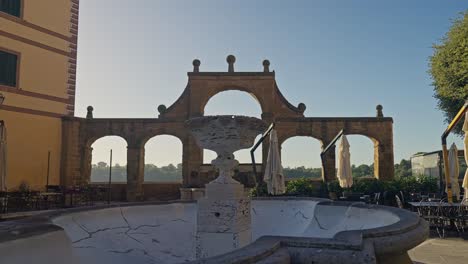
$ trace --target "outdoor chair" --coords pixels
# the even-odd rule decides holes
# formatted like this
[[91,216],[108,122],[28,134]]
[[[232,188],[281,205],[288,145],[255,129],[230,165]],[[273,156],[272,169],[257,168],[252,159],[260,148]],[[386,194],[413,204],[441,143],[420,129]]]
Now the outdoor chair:
[[398,207],[403,209],[404,207],[402,201],[398,195],[395,195],[396,202]]
[[[437,210],[438,220],[436,224],[437,226],[437,231],[439,235],[439,237],[444,238],[445,238],[445,235],[447,229],[448,231],[451,227],[451,221],[453,218],[453,214],[452,210],[456,207],[450,207],[442,206],[442,204],[446,203],[447,199],[445,198],[440,200],[438,207],[437,205]],[[442,234],[439,232],[442,231]]]
[[460,236],[465,233],[465,228],[467,228],[468,226],[468,205],[465,203],[468,201],[465,197],[457,207],[455,210],[453,220],[454,220],[454,224]]
[[417,209],[418,211],[418,215],[429,223],[430,228],[435,229],[441,238],[445,236],[445,230],[440,217],[441,213],[441,206],[432,206],[423,204],[428,201],[424,199],[420,201],[420,205]]
[[421,200],[421,193],[410,193],[409,197],[409,201],[412,202],[420,202]]
[[377,205],[380,204],[380,192],[378,193],[374,193],[374,195],[372,203]]

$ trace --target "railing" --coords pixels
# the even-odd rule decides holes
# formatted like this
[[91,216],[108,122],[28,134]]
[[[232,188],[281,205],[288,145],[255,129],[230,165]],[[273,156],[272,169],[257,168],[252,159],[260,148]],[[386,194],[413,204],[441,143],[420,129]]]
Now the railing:
[[466,101],[464,105],[459,111],[455,117],[450,123],[446,129],[443,133],[441,138],[442,142],[442,148],[444,167],[445,177],[445,181],[447,188],[447,199],[449,203],[453,203],[453,198],[451,182],[450,177],[450,171],[448,163],[448,157],[447,142],[446,140],[449,134],[462,118],[465,113],[467,112],[468,108],[468,101]]
[[[322,168],[326,169],[324,162],[324,157],[327,152],[335,145],[338,140],[342,137],[344,133],[344,129],[343,129],[339,131],[339,132],[334,138],[324,149],[321,153],[320,155],[322,164]],[[324,178],[323,180],[326,184],[326,178],[324,174]]]
[[267,130],[263,133],[261,138],[259,140],[250,151],[251,158],[252,162],[252,166],[256,181],[256,185],[257,187],[262,180],[257,174],[257,171],[255,158],[254,153],[255,151],[270,133],[274,128],[275,127],[275,123],[271,123]]

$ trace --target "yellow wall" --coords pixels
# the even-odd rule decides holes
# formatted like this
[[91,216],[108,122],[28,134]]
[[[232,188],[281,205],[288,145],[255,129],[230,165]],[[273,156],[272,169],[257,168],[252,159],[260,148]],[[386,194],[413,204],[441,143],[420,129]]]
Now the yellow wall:
[[68,79],[67,69],[68,63],[68,57],[63,55],[52,52],[47,50],[5,37],[0,35],[0,50],[2,48],[18,52],[20,53],[19,88],[23,90],[59,97],[66,99],[67,98],[66,87],[66,83]]
[[27,21],[37,25],[59,33],[63,35],[69,35],[69,31],[70,11],[72,5],[70,0],[24,0],[24,12],[23,19]]
[[[23,15],[19,18],[0,16],[0,30],[8,33],[0,35],[0,49],[10,50],[20,54],[18,87],[14,88],[3,87],[1,92],[5,97],[5,102],[0,108],[0,120],[4,120],[7,130],[7,186],[9,190],[16,189],[21,182],[26,182],[34,189],[43,189],[46,184],[48,151],[51,151],[50,174],[49,184],[60,184],[61,136],[61,118],[46,115],[25,113],[17,108],[34,110],[63,115],[68,114],[67,105],[69,98],[67,92],[68,72],[70,55],[70,36],[71,0],[24,0]],[[28,22],[48,30],[42,30],[28,25]],[[50,96],[60,100],[47,99],[43,97]]]
[[48,151],[51,150],[50,175],[50,184],[59,184],[61,143],[61,119],[0,110],[0,120],[4,120],[7,130],[7,185],[8,189],[15,189],[22,181],[26,181],[33,189],[43,189],[46,184]]

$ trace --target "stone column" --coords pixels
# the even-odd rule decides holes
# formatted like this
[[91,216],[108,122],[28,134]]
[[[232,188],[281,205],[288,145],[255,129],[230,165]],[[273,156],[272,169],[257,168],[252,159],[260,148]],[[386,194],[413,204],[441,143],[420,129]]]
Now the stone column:
[[[328,182],[336,180],[336,163],[335,146],[332,146],[329,150],[324,156],[323,162],[322,165],[322,179],[326,182]],[[324,144],[322,148],[328,144]]]
[[127,201],[136,201],[143,196],[143,190],[142,186],[144,178],[144,148],[139,146],[130,146],[130,144],[127,148]]
[[80,140],[80,122],[74,118],[70,117],[63,117],[62,120],[62,145],[61,154],[60,177],[60,186],[65,187],[71,186],[76,183],[74,182],[81,178],[81,169],[83,164],[82,157],[82,151],[81,153],[83,143]]
[[183,186],[186,187],[192,186],[194,184],[198,184],[198,179],[193,179],[192,174],[198,173],[199,168],[203,161],[203,150],[196,144],[195,140],[191,137],[187,136],[183,143],[182,171],[183,181]]
[[394,178],[394,165],[393,146],[393,142],[393,139],[383,140],[380,142],[374,141],[374,174],[377,179],[382,180],[390,180]]
[[86,184],[90,182],[91,173],[92,165],[92,152],[93,148],[86,146],[85,145],[82,149],[82,166],[81,172],[82,172],[79,179],[74,179],[73,184],[73,185],[77,185]]

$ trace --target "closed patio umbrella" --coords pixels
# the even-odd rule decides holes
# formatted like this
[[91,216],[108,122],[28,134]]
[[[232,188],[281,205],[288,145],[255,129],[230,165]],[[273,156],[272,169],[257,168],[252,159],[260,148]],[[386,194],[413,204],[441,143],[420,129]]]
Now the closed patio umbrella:
[[[464,133],[465,131],[464,144],[464,153],[466,164],[468,164],[468,112],[465,113],[465,118],[463,128]],[[464,189],[464,199],[468,199],[468,194],[467,196],[468,188],[468,168],[467,171],[465,173],[462,186]]]
[[7,145],[6,128],[4,124],[4,122],[0,122],[0,191],[6,191],[6,179],[7,167],[6,169],[7,163]]
[[275,195],[281,194],[285,193],[285,180],[281,163],[281,158],[280,158],[278,142],[277,135],[276,131],[273,129],[270,133],[270,143],[269,148],[268,157],[265,169],[264,180],[267,183],[268,193]]
[[452,192],[454,196],[456,196],[458,201],[460,198],[460,188],[458,180],[459,172],[459,171],[458,150],[455,144],[456,143],[453,143],[449,151],[448,155],[448,159],[449,165],[448,163],[450,174],[450,180],[452,188]]
[[337,177],[342,188],[350,188],[353,184],[352,172],[351,167],[350,156],[350,152],[349,150],[350,146],[348,141],[345,135],[343,135],[340,143],[338,149],[338,166]]

